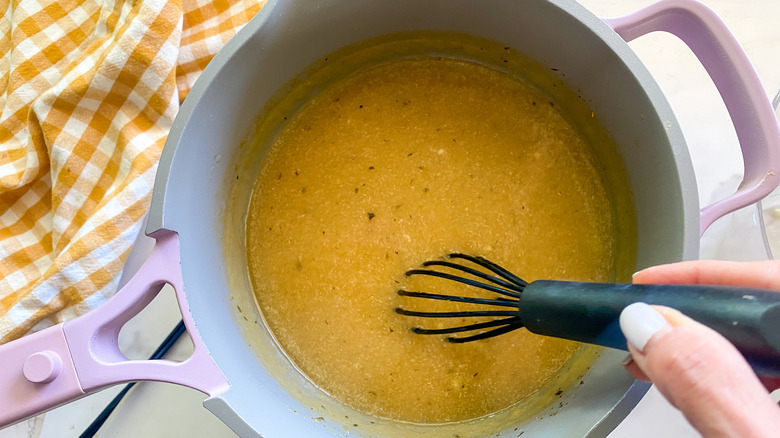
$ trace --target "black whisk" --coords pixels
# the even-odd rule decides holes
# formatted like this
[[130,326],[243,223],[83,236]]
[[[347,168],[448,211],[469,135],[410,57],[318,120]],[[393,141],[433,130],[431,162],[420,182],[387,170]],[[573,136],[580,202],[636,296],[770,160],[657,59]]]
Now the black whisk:
[[481,318],[480,322],[440,329],[412,328],[415,333],[427,335],[467,334],[464,336],[447,336],[447,340],[455,344],[491,338],[523,327],[536,334],[562,338],[614,348],[627,350],[626,342],[618,323],[620,312],[631,303],[638,302],[663,305],[678,309],[689,316],[721,333],[737,347],[761,376],[780,376],[780,292],[756,289],[702,285],[658,285],[595,283],[541,280],[529,283],[485,258],[456,253],[443,260],[426,261],[422,266],[428,269],[413,269],[406,272],[406,276],[425,275],[460,283],[496,294],[484,298],[437,294],[418,291],[398,290],[397,294],[406,297],[466,303],[492,308],[461,311],[421,312],[399,307],[394,311],[402,315],[427,318]]
[[452,262],[436,260],[423,263],[423,267],[441,266],[461,271],[481,279],[485,282],[433,270],[421,269],[413,269],[406,272],[406,276],[419,275],[427,275],[455,281],[503,295],[492,299],[465,297],[399,290],[398,295],[405,296],[513,308],[514,310],[462,311],[458,312],[419,312],[396,308],[397,313],[409,316],[440,318],[467,317],[502,317],[496,320],[442,329],[425,329],[417,327],[411,329],[417,334],[452,334],[494,328],[475,335],[463,337],[447,337],[448,342],[461,343],[494,337],[523,327],[518,312],[521,294],[528,283],[506,270],[484,258],[455,253],[448,256],[452,259],[465,259],[498,275],[498,277]]

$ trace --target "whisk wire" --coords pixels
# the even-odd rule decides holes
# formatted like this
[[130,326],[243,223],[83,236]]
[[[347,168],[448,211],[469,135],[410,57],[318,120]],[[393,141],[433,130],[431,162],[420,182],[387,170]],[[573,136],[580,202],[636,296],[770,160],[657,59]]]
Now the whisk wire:
[[457,258],[464,259],[481,266],[514,283],[523,287],[527,286],[529,283],[502,267],[482,257],[477,257],[459,253],[452,253],[448,255],[451,258]]
[[423,263],[423,266],[427,267],[434,266],[442,266],[465,272],[469,274],[483,279],[505,288],[519,292],[522,292],[525,286],[519,285],[515,283],[504,280],[504,279],[493,276],[469,267],[450,262],[438,260],[434,260]]
[[398,290],[396,294],[403,296],[441,300],[477,304],[510,307],[517,308],[517,301],[502,299],[486,299],[482,298],[466,297],[420,292],[402,290]]
[[425,329],[418,327],[413,328],[412,331],[418,334],[449,334],[482,329],[507,325],[518,325],[522,326],[520,319],[517,317],[507,318],[472,324],[464,326],[452,327],[440,329]]
[[519,329],[523,327],[520,323],[519,325],[509,325],[475,335],[471,336],[463,337],[450,337],[446,339],[452,343],[464,343],[479,340],[491,338],[497,336]]
[[491,291],[500,294],[516,298],[520,298],[520,292],[510,290],[471,279],[433,270],[417,269],[413,269],[406,272],[406,276],[419,275],[425,275],[443,278]]
[[395,312],[402,315],[409,316],[439,318],[450,318],[473,317],[486,317],[505,316],[509,317],[513,316],[517,316],[517,311],[502,311],[498,310],[494,311],[469,311],[447,312],[426,312],[412,311],[396,307]]

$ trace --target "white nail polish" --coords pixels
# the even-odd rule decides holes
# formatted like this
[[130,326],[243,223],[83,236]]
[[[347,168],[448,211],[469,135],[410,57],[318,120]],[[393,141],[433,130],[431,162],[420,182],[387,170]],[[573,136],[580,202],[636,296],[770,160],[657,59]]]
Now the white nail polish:
[[669,324],[662,315],[646,303],[638,302],[627,306],[621,313],[619,321],[620,327],[629,343],[636,348],[643,352],[646,345],[652,336],[664,327]]

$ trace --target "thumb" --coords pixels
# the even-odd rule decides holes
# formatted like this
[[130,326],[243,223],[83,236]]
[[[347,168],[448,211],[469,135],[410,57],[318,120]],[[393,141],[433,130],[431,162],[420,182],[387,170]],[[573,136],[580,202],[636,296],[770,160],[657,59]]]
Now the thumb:
[[780,428],[780,409],[772,400],[746,361],[733,345],[716,332],[673,309],[641,303],[634,303],[622,311],[619,323],[627,339],[634,363],[644,375],[652,381],[667,400],[681,411],[692,425],[705,437],[729,437],[740,436],[763,437],[775,436]]

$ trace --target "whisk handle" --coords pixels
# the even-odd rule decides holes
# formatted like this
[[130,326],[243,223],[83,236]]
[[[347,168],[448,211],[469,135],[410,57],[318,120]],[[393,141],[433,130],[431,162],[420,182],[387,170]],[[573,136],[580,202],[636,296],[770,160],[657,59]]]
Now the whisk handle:
[[766,290],[718,286],[676,285],[609,284],[555,281],[537,281],[528,285],[523,293],[519,307],[520,317],[525,327],[534,333],[627,350],[626,341],[619,327],[619,315],[626,306],[635,302],[663,305],[676,309],[719,332],[738,348],[758,374],[768,376],[780,376],[780,293]]

